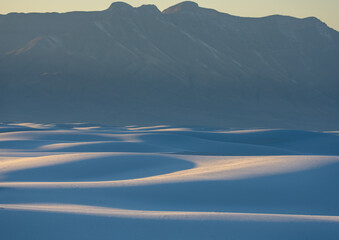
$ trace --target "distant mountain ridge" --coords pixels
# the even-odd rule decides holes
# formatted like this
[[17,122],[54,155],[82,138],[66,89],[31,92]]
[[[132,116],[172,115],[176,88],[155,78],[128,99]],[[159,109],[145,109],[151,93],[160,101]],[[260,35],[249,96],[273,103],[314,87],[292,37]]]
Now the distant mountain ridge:
[[0,16],[0,121],[71,122],[95,122],[122,125],[136,124],[140,125],[161,124],[188,125],[202,125],[226,127],[275,127],[282,128],[335,129],[339,128],[339,98],[337,93],[339,88],[339,33],[316,18],[297,19],[292,17],[275,15],[262,18],[242,18],[199,7],[195,2],[184,2],[160,12],[155,5],[146,5],[136,8],[122,2],[115,2],[106,11],[90,12],[11,14]]

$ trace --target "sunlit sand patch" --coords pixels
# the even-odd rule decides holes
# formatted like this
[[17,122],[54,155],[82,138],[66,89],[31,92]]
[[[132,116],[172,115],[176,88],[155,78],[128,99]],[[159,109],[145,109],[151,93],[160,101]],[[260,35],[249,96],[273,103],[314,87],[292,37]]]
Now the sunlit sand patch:
[[215,212],[194,212],[172,211],[148,211],[136,210],[122,209],[102,207],[79,205],[55,204],[0,204],[0,210],[16,210],[29,211],[48,212],[72,214],[89,215],[109,217],[129,218],[138,219],[147,219],[190,220],[196,220],[203,221],[201,220],[214,221],[229,221],[270,222],[328,222],[339,223],[339,216],[306,215],[280,214],[241,213]]
[[339,136],[339,131],[325,131],[324,133],[335,134],[333,135]]
[[56,165],[66,163],[85,160],[97,157],[113,156],[113,153],[73,153],[69,154],[62,154],[52,155],[33,157],[7,157],[9,158],[3,157],[0,163],[0,173],[7,173],[20,170],[29,169],[40,167]]
[[290,172],[296,172],[314,168],[337,162],[339,163],[339,156],[266,156],[244,157],[201,157],[183,156],[182,158],[193,162],[196,164],[196,168],[173,173],[166,175],[183,180],[195,180],[199,179],[212,180],[231,180],[279,174]]
[[170,126],[168,125],[159,125],[157,126],[149,126],[145,127],[131,126],[127,126],[126,129],[132,131],[139,131],[150,130],[163,129],[170,128]]
[[184,131],[192,131],[192,129],[190,128],[167,128],[163,129],[157,129],[151,130],[149,131],[158,132],[169,132]]
[[230,133],[234,134],[238,133],[240,134],[253,133],[268,132],[266,131],[278,130],[276,129],[245,129],[243,130],[218,130],[213,132],[218,133]]
[[107,141],[96,141],[94,142],[80,142],[64,143],[60,143],[45,145],[38,148],[41,150],[46,150],[51,151],[56,150],[73,147],[79,146],[83,146],[97,144],[106,143],[110,143]]
[[[109,181],[75,182],[10,182],[0,183],[0,187],[39,188],[84,188],[107,187],[138,186],[168,183],[198,181],[223,180],[232,180],[274,175],[285,173],[302,171],[339,162],[339,156],[287,156],[231,157],[213,157],[187,156],[177,155],[176,158],[186,160],[195,164],[194,168],[189,169],[166,174],[134,179]],[[65,162],[83,160],[85,158],[104,155],[95,155],[71,154],[65,161],[65,157],[55,156],[42,157],[37,159],[25,159],[7,162],[2,162],[1,165],[4,172],[9,172],[14,170],[32,168],[41,164],[48,165],[59,164]]]
[[92,130],[96,130],[102,128],[98,126],[96,127],[76,127],[72,129],[76,130],[85,131]]
[[54,124],[44,124],[28,123],[12,123],[14,124],[9,124],[7,125],[14,126],[20,126],[27,127],[35,129],[48,129],[55,126]]

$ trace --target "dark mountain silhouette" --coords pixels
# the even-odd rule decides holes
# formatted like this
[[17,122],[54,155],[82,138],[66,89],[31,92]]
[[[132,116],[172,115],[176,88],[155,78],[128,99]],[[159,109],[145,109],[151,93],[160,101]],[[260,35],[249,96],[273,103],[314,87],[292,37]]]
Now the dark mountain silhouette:
[[246,18],[233,16],[210,9],[201,8],[194,2],[184,2],[160,12],[154,5],[146,5],[136,8],[118,1],[104,11],[92,12],[9,14],[0,16],[0,121],[73,122],[95,122],[122,125],[136,124],[143,125],[155,124],[200,125],[227,127],[274,127],[308,129],[339,129],[339,33],[314,17],[302,19],[277,15],[260,18]]

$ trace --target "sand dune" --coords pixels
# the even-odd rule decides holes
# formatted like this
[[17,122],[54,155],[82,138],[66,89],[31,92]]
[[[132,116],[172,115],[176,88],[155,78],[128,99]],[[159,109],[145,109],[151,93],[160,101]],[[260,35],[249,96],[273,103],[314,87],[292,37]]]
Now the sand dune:
[[[135,126],[119,127],[98,126],[91,124],[73,124],[47,125],[26,123],[22,124],[1,124],[0,132],[0,223],[4,230],[1,235],[7,239],[46,239],[47,233],[55,234],[48,239],[60,239],[57,229],[64,231],[63,239],[113,239],[182,239],[339,239],[339,192],[337,186],[339,179],[339,137],[336,132],[317,132],[274,130],[230,130],[187,128],[172,126],[139,127]],[[20,232],[14,230],[20,228]]]

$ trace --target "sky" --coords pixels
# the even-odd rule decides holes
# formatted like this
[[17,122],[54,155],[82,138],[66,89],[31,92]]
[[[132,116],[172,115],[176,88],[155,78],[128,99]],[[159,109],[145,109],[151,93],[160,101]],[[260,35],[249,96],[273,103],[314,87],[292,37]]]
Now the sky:
[[[284,15],[288,15],[301,18],[305,17],[314,16],[318,18],[334,29],[339,30],[339,0],[195,0],[201,7],[211,8],[234,15],[249,17],[259,17],[276,14]],[[114,0],[29,0],[0,0],[0,14],[6,14],[10,12],[54,12],[83,11],[94,11],[107,9]],[[145,4],[155,4],[161,10],[180,2],[180,0],[123,0],[135,7]]]

